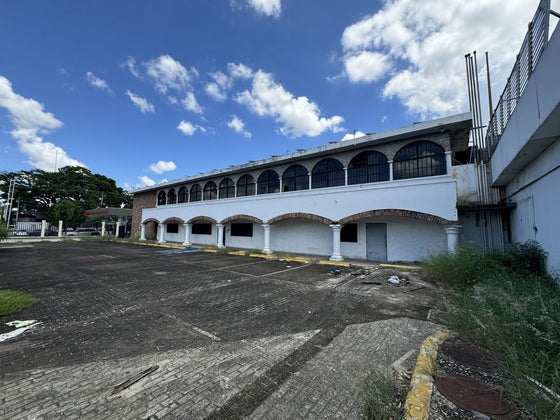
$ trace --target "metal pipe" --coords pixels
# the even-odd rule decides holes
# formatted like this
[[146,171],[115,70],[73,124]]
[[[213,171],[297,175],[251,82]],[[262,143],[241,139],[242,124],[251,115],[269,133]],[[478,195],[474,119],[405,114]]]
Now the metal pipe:
[[489,65],[489,61],[488,52],[485,52],[486,60],[487,81],[488,91],[489,111],[489,116],[490,120],[492,119],[493,109],[492,99],[491,86],[490,78]]

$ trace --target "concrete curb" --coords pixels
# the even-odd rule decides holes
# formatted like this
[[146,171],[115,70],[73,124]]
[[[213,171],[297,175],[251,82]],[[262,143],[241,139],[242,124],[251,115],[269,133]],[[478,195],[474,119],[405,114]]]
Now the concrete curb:
[[405,412],[404,419],[409,420],[427,420],[429,416],[430,403],[433,386],[433,378],[438,348],[441,343],[453,335],[445,332],[440,332],[426,338],[421,345],[410,383],[410,391],[408,392],[404,407]]

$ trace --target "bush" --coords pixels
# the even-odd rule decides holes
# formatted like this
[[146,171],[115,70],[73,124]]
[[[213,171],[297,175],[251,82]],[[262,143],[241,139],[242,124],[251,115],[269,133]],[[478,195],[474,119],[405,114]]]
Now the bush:
[[19,311],[32,305],[36,301],[35,297],[22,292],[10,290],[0,290],[0,316],[6,316]]
[[9,232],[7,227],[6,226],[4,221],[0,219],[0,240],[6,239],[8,236]]

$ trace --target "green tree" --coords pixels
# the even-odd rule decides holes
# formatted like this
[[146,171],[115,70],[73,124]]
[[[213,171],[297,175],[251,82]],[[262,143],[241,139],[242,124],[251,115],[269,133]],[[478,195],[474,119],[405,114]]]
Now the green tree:
[[8,228],[7,228],[4,220],[2,219],[0,219],[0,240],[6,239],[8,235]]
[[54,220],[62,220],[66,222],[80,222],[85,220],[84,210],[80,203],[72,200],[65,199],[61,200],[53,206],[50,212]]

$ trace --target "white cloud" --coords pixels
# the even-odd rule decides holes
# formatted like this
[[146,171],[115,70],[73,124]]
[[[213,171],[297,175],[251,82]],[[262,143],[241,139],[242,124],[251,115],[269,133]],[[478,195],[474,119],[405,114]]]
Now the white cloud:
[[204,127],[199,125],[195,125],[189,122],[182,120],[177,127],[177,129],[181,131],[184,135],[190,136],[194,135],[196,131],[206,132],[207,131]]
[[251,138],[251,134],[247,129],[246,131],[245,126],[243,122],[235,115],[234,115],[232,119],[227,123],[228,127],[232,128],[234,131],[242,135],[247,138]]
[[176,169],[176,164],[172,161],[161,161],[161,160],[156,163],[152,163],[150,166],[150,170],[158,174],[162,174],[164,172],[172,171]]
[[193,78],[199,75],[195,67],[188,70],[178,61],[177,61],[168,55],[163,55],[146,63],[145,64],[147,74],[153,81],[156,89],[160,94],[165,94],[170,90],[175,90],[181,92],[190,88],[190,84]]
[[90,85],[99,89],[104,90],[110,92],[111,90],[109,86],[106,81],[102,79],[97,77],[91,72],[87,72],[86,75],[86,79]]
[[247,79],[251,79],[249,78],[253,77],[253,72],[251,68],[241,63],[237,64],[231,62],[227,64],[230,75],[234,78]]
[[281,12],[281,0],[247,0],[247,4],[255,9],[259,13],[267,16],[271,16],[279,19]]
[[127,90],[125,93],[130,99],[133,104],[143,113],[154,113],[155,109],[154,105],[148,102],[147,99],[138,96],[131,92],[132,91]]
[[[181,102],[185,109],[186,109],[195,113],[200,114],[204,111],[197,101],[193,93],[188,91],[185,97]],[[176,104],[176,99],[175,102]]]
[[365,136],[366,134],[358,130],[356,132],[350,133],[345,134],[341,140],[342,141],[352,140],[353,139]]
[[211,73],[210,75],[214,81],[206,84],[205,90],[207,94],[217,101],[222,102],[227,99],[227,91],[231,88],[233,84],[233,80],[222,72],[218,71],[219,72]]
[[134,58],[132,57],[127,57],[126,61],[121,64],[122,69],[123,68],[127,68],[136,78],[141,79],[141,76],[136,66],[136,62]]
[[49,112],[45,112],[42,104],[33,99],[24,97],[14,92],[10,81],[4,77],[0,75],[0,106],[8,111],[9,118],[15,128],[9,133],[17,140],[20,152],[28,156],[28,163],[36,168],[48,171],[52,171],[64,166],[86,166],[82,163],[69,157],[63,149],[50,142],[44,142],[42,136],[60,127],[64,124]]
[[291,93],[285,90],[283,86],[275,82],[271,74],[260,70],[254,75],[251,91],[245,90],[236,97],[237,102],[245,105],[257,115],[273,117],[281,126],[280,130],[282,134],[297,137],[304,135],[314,137],[328,130],[338,133],[344,129],[340,127],[344,120],[342,116],[334,116],[330,118],[320,117],[320,111],[318,105],[303,96],[297,98]]
[[[346,77],[353,83],[369,83],[384,80],[383,94],[384,98],[396,98],[404,104],[411,113],[424,117],[441,116],[464,111],[468,108],[464,55],[483,48],[489,51],[493,80],[499,80],[502,86],[510,71],[532,15],[536,9],[536,0],[531,8],[524,2],[504,2],[500,0],[433,0],[429,2],[421,2],[413,0],[392,0],[385,2],[379,11],[347,27],[342,36],[343,59]],[[485,79],[481,53],[479,63],[481,81]]]
[[357,55],[347,56],[344,61],[346,72],[350,81],[354,83],[363,82],[373,82],[381,78],[389,68],[388,58],[384,55],[379,53],[367,51],[362,51]]

